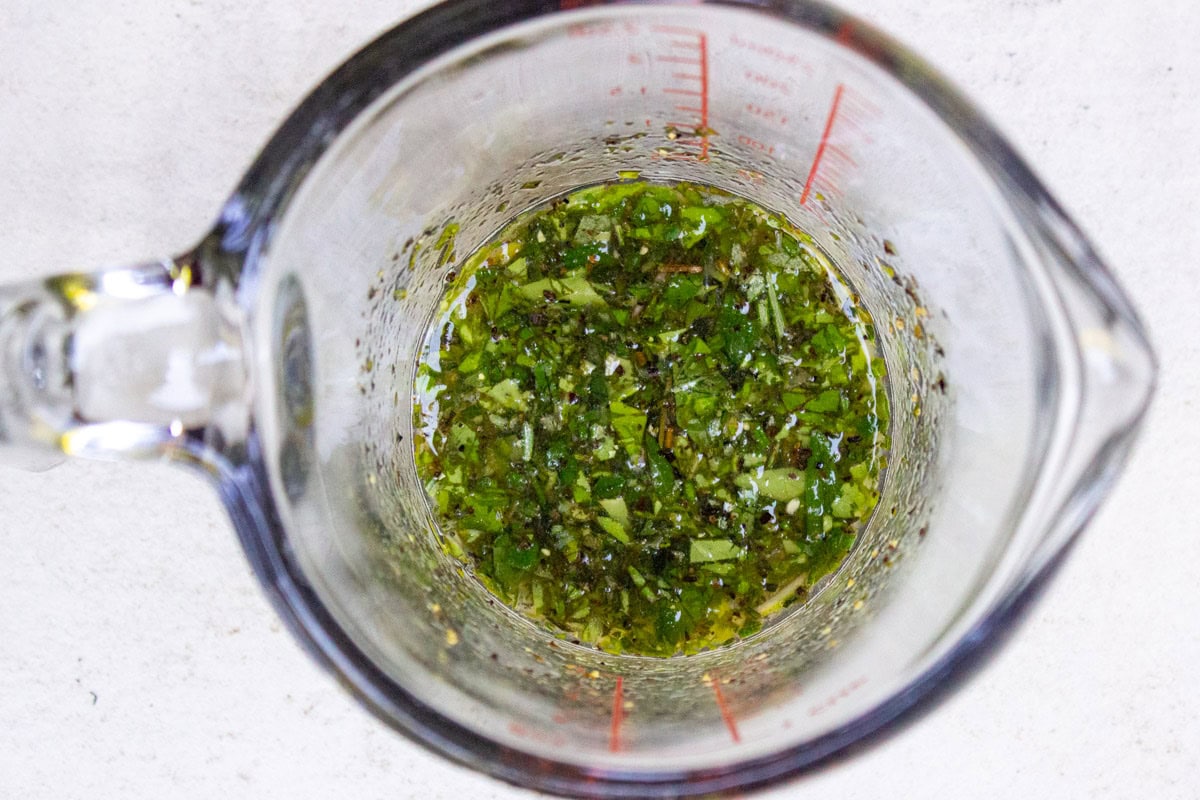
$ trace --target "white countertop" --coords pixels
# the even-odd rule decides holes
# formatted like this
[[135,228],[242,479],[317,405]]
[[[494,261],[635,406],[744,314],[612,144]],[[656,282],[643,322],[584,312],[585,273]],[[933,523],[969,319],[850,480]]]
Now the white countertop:
[[[1199,487],[1200,267],[1200,9],[1186,1],[1013,0],[964,3],[917,0],[848,0],[843,4],[913,46],[953,79],[999,123],[1111,262],[1147,320],[1163,364],[1157,401],[1133,462],[1056,581],[1011,644],[961,691],[901,734],[853,760],[764,797],[863,798],[1197,798],[1200,793],[1200,527],[1187,510]],[[212,490],[193,476],[164,465],[71,463],[41,475],[0,469],[0,798],[506,798],[533,797],[440,760],[401,739],[366,714],[300,651],[266,604]],[[122,263],[176,251],[194,242],[283,115],[343,58],[419,4],[394,0],[186,0],[3,0],[0,20],[0,280]]]

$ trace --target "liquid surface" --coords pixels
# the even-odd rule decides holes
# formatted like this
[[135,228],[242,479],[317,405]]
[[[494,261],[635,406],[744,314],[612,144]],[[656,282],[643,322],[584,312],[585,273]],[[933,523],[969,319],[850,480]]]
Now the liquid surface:
[[615,653],[667,656],[715,647],[757,631],[766,618],[798,600],[843,560],[875,505],[888,441],[884,365],[876,355],[871,320],[811,238],[751,203],[694,185],[664,186],[633,182],[587,188],[518,220],[467,262],[447,290],[416,375],[416,463],[449,552],[464,561],[489,590],[514,609],[564,636]]

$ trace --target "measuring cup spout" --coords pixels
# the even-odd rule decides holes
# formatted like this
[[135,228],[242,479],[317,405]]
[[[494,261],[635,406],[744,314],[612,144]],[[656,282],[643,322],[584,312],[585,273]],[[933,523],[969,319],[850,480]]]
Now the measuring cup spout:
[[0,289],[0,463],[34,470],[52,467],[69,454],[104,458],[178,456],[197,451],[194,445],[218,429],[228,432],[246,428],[245,378],[239,332],[231,316],[224,314],[216,295],[199,283],[195,259],[186,257],[88,274],[68,274]]
[[1061,398],[1057,424],[1061,429],[1047,452],[1044,474],[1049,476],[1032,502],[1044,505],[1045,515],[1032,515],[1055,521],[1035,547],[1024,575],[1031,580],[1073,540],[1114,482],[1138,434],[1154,392],[1158,365],[1146,329],[1125,293],[1119,288],[1105,264],[1074,224],[1048,197],[1037,209],[1035,246],[1046,269],[1048,305],[1062,313],[1055,331],[1060,375],[1055,387]]

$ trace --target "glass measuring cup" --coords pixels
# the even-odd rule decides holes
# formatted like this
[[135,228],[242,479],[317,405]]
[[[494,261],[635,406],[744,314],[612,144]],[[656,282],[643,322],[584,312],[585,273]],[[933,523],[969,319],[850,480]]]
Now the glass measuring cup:
[[[505,86],[506,35],[464,56],[462,75],[434,65],[348,124],[344,119],[311,134],[317,141],[347,125],[321,155],[305,137],[277,140],[276,153],[301,150],[295,166],[273,166],[229,208],[218,239],[173,266],[59,282],[48,295],[91,310],[60,323],[53,306],[25,299],[13,334],[52,401],[58,336],[69,337],[73,376],[61,442],[74,452],[114,451],[131,444],[183,457],[197,457],[227,479],[223,487],[254,557],[280,565],[268,580],[343,671],[389,713],[459,754],[492,743],[495,768],[525,781],[539,769],[519,753],[550,761],[542,781],[577,789],[584,772],[668,785],[690,770],[690,791],[799,767],[839,741],[827,733],[848,728],[844,741],[897,711],[899,692],[946,658],[1037,566],[1028,556],[1051,525],[1067,525],[1052,507],[1073,494],[1079,474],[1055,453],[1095,464],[1092,438],[1114,428],[1079,420],[1071,393],[1087,386],[1087,405],[1112,409],[1118,425],[1138,404],[1145,375],[1122,303],[1091,297],[1097,278],[1086,257],[1039,254],[1046,243],[1077,241],[1035,215],[1041,195],[987,161],[933,115],[893,127],[913,104],[901,86],[871,72],[854,50],[869,50],[870,37],[827,48],[851,63],[827,68],[841,80],[823,82],[793,72],[789,109],[809,109],[782,144],[752,130],[733,102],[751,89],[728,84],[755,30],[767,30],[770,47],[787,48],[780,25],[672,13],[648,22],[702,31],[710,85],[707,162],[685,141],[697,120],[668,117],[676,105],[699,108],[661,90],[689,85],[632,83],[610,113],[616,70],[601,58],[619,47],[580,43],[598,31],[579,30],[558,51],[541,51],[541,20],[513,37],[541,54]],[[461,227],[456,242],[460,258],[494,221],[560,187],[614,177],[616,167],[723,183],[823,232],[883,324],[892,315],[904,320],[889,336],[894,396],[913,468],[889,475],[892,497],[940,505],[920,540],[920,516],[900,503],[900,522],[881,521],[863,540],[857,561],[810,607],[762,642],[692,668],[565,655],[484,606],[432,551],[374,553],[371,526],[420,538],[425,518],[411,491],[403,449],[390,452],[408,377],[388,378],[389,353],[420,327],[438,282],[441,224],[453,215]],[[193,403],[177,389],[159,397],[150,346],[197,355],[192,364]],[[603,95],[588,93],[589,75],[571,75],[569,88],[538,98],[538,84],[553,84],[544,64],[595,63]],[[1077,352],[1104,365],[1098,330],[1126,350],[1114,361],[1130,382],[1073,371]],[[868,114],[857,105],[898,106],[866,130],[882,146],[913,151],[902,158],[880,155],[848,135]],[[122,351],[109,337],[120,333],[148,371],[140,382],[106,381]],[[435,229],[403,283],[408,252],[391,266],[392,248],[431,225]],[[394,41],[378,62],[360,62],[358,76],[412,53],[415,38]],[[1082,301],[1055,301],[1082,262]],[[53,404],[33,392],[42,431],[54,436]],[[817,34],[794,34],[801,53],[824,53]],[[501,94],[471,106],[475,88],[498,80]],[[358,78],[327,91],[321,103],[324,115]],[[494,179],[509,187],[502,198],[477,199]],[[898,287],[875,258],[919,284]],[[645,52],[671,31],[642,31]],[[1040,336],[1064,324],[1059,308],[1075,319],[1061,336]],[[1050,499],[1028,503],[1021,480]],[[949,390],[946,401],[933,389],[942,370]],[[663,58],[687,58],[670,38]],[[490,154],[481,145],[492,132],[503,141]],[[489,624],[511,625],[512,635],[488,634]],[[911,378],[911,365],[924,370],[927,389]],[[245,386],[256,407],[239,414]],[[655,112],[638,133],[638,110]],[[358,455],[363,441],[385,452]],[[554,167],[582,150],[585,161]],[[904,130],[923,133],[900,148]],[[383,582],[389,571],[400,570],[397,586]],[[465,111],[479,126],[461,131]],[[441,112],[430,101],[449,92]]]

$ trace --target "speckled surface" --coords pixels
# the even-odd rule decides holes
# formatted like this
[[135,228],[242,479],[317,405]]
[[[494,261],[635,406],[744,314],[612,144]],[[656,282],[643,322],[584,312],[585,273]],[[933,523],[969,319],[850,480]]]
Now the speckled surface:
[[[1200,694],[1194,686],[1200,648],[1199,538],[1187,504],[1198,476],[1197,340],[1200,162],[1197,158],[1200,10],[1168,0],[1149,6],[1111,0],[944,2],[847,0],[845,5],[912,45],[949,75],[998,122],[1107,256],[1148,320],[1164,368],[1154,413],[1125,477],[1026,626],[998,658],[952,699],[892,740],[842,765],[765,797],[1194,798],[1200,786]],[[229,797],[494,798],[531,797],[428,755],[376,723],[306,657],[276,621],[251,575],[213,493],[193,476],[162,466],[72,463],[42,475],[0,470],[0,796],[14,798]],[[61,0],[7,0],[0,9],[0,281],[142,259],[180,249],[195,240],[284,113],[345,56],[418,4],[372,0],[340,5],[306,0],[68,3]]]

